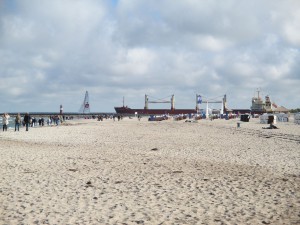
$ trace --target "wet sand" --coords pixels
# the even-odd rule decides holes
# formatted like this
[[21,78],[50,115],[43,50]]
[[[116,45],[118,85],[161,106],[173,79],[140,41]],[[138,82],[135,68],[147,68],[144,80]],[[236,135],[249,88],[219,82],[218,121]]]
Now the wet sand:
[[249,123],[241,123],[241,127],[237,129],[237,120],[217,120],[211,121],[203,120],[196,122],[173,121],[149,122],[144,118],[140,121],[126,118],[120,121],[105,120],[101,122],[94,120],[75,120],[61,126],[33,128],[27,133],[23,127],[18,133],[12,130],[0,133],[0,224],[300,224],[300,126],[293,123],[277,123],[278,130],[261,129],[269,125],[259,123],[259,119],[251,119]]

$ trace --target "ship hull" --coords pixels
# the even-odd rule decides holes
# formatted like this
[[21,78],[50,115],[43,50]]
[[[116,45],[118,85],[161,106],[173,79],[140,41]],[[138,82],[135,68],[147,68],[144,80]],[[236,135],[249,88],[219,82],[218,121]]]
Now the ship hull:
[[232,109],[231,112],[235,114],[262,114],[267,112],[265,111],[258,110],[244,109]]
[[115,110],[117,114],[130,114],[149,115],[162,115],[167,114],[171,115],[186,114],[194,114],[198,112],[194,109],[132,109],[128,107],[115,107]]
[[[198,112],[194,109],[172,109],[174,110],[168,109],[134,109],[127,107],[115,107],[115,110],[117,114],[127,114],[150,115],[165,115],[169,114],[170,115],[189,114],[195,114]],[[253,110],[248,109],[233,109],[232,108],[231,113],[238,114],[262,114],[266,112],[264,111]]]

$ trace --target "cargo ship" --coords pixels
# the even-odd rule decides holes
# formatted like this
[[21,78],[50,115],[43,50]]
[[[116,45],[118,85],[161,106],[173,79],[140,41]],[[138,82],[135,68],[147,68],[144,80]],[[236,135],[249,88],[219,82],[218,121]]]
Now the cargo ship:
[[194,109],[135,109],[125,106],[121,106],[123,107],[115,107],[115,110],[117,114],[127,114],[152,115],[169,115],[188,114],[196,114],[198,110]]
[[[162,115],[167,114],[171,115],[182,114],[190,114],[197,113],[197,109],[175,109],[175,103],[174,105],[175,99],[174,101],[174,96],[173,94],[170,101],[163,100],[157,101],[149,101],[148,95],[145,95],[145,105],[143,109],[134,109],[124,105],[124,97],[123,100],[123,106],[121,107],[114,107],[117,114],[125,114],[154,115]],[[171,103],[171,108],[169,109],[149,109],[148,105],[150,104],[148,103]]]
[[[271,113],[280,112],[287,113],[289,110],[282,106],[278,107],[275,103],[271,101],[269,95],[265,96],[265,101],[261,98],[259,94],[259,89],[257,95],[252,98],[252,104],[250,108],[246,109],[229,109],[227,106],[226,93],[223,98],[217,101],[203,100],[200,94],[196,94],[196,105],[194,109],[176,109],[175,104],[174,95],[171,95],[171,100],[169,101],[164,100],[156,101],[149,101],[148,95],[145,95],[145,105],[143,109],[135,109],[124,105],[124,97],[123,100],[123,107],[114,107],[117,114],[127,114],[131,115],[135,114],[144,115],[168,115],[193,114],[203,113],[208,115],[208,103],[217,103],[221,104],[221,110],[217,114],[256,114]],[[171,109],[149,109],[149,103],[171,103]],[[198,109],[201,103],[206,103],[206,111]]]
[[[207,102],[209,101],[202,101],[202,96],[197,94],[196,97],[196,105],[194,109],[177,109],[175,108],[175,104],[174,95],[171,96],[171,100],[169,101],[162,100],[158,101],[149,101],[148,95],[145,95],[145,105],[143,109],[134,109],[124,105],[124,97],[123,100],[123,106],[121,107],[114,107],[117,114],[129,114],[150,115],[165,115],[169,114],[169,115],[190,114],[195,114],[199,113],[199,105],[203,102],[209,103]],[[170,103],[172,108],[168,109],[149,109],[148,105],[150,104],[148,103]],[[222,112],[224,108],[224,99],[221,100],[223,101],[213,101],[215,102],[210,101],[210,103],[222,103]]]

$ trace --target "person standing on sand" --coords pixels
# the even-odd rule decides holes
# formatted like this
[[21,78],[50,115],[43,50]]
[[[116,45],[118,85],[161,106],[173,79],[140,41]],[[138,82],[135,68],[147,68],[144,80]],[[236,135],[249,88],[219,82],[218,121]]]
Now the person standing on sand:
[[10,116],[6,113],[4,113],[2,117],[3,129],[3,131],[7,131],[7,127],[9,123],[8,119],[9,119]]
[[26,131],[28,131],[28,128],[30,123],[30,119],[31,119],[29,114],[27,112],[24,117],[24,122],[26,127]]
[[20,113],[18,113],[15,119],[15,131],[18,130],[19,132],[19,128],[21,123],[21,118]]

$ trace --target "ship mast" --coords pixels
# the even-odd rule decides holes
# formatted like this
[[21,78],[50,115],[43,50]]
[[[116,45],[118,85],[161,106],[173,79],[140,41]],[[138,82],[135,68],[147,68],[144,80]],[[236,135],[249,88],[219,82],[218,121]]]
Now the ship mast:
[[145,104],[144,109],[148,110],[148,97],[145,93]]
[[258,88],[257,91],[258,95],[258,99],[260,99],[259,92],[260,94],[260,88]]
[[171,98],[171,110],[174,110],[175,108],[175,102],[174,93]]

